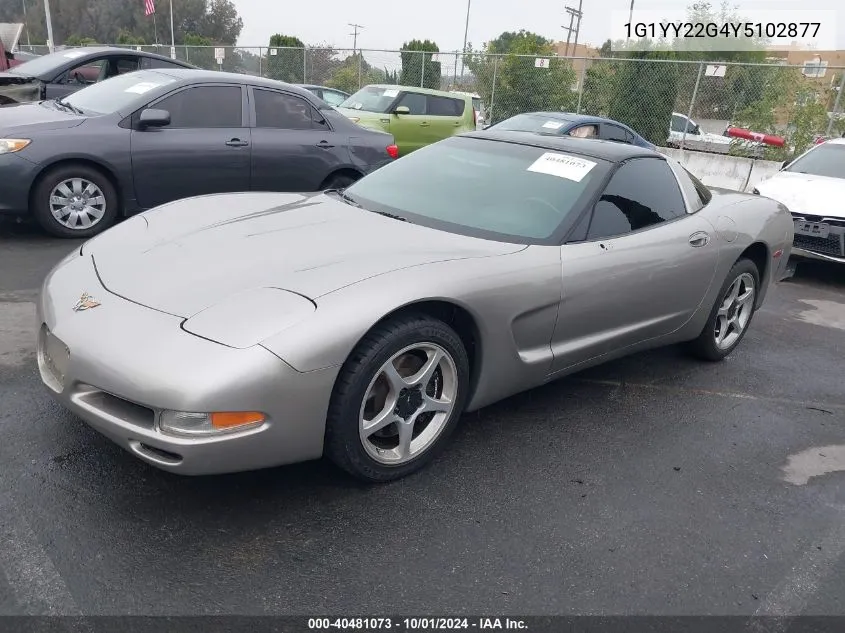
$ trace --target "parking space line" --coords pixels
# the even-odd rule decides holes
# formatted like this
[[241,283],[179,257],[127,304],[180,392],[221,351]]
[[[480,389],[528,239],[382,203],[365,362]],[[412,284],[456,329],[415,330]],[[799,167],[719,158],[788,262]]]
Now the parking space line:
[[64,581],[46,552],[41,545],[37,536],[12,502],[0,495],[0,565],[13,596],[26,615],[42,616],[46,615],[81,616],[81,612]]
[[751,621],[751,630],[769,633],[782,633],[791,624],[787,618],[802,614],[808,602],[818,590],[821,584],[834,570],[836,564],[845,553],[845,513],[840,505],[839,511],[835,516],[835,525],[821,542],[817,543],[807,551],[787,575],[763,600],[759,608],[755,611],[754,616],[776,617],[774,619]]
[[614,387],[619,387],[657,390],[676,393],[683,393],[764,402],[768,402],[830,411],[834,410],[845,411],[845,404],[813,401],[805,401],[788,398],[769,396],[762,396],[737,392],[719,391],[650,383],[639,383],[623,381],[586,379],[575,379],[578,383]]

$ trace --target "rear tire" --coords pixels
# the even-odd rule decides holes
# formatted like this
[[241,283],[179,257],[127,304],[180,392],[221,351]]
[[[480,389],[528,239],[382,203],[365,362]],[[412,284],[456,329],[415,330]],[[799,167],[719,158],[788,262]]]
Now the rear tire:
[[368,482],[386,482],[404,477],[424,467],[446,446],[463,410],[469,388],[469,361],[460,337],[445,323],[422,314],[412,314],[388,321],[369,332],[346,360],[336,381],[328,413],[325,437],[325,455],[338,466],[355,477]]
[[743,258],[735,263],[725,280],[707,321],[698,338],[688,344],[690,351],[700,359],[715,362],[723,360],[739,345],[750,327],[754,315],[760,284],[760,276],[757,267],[751,260]]
[[118,215],[119,200],[115,189],[110,180],[101,171],[83,164],[73,163],[59,166],[49,171],[39,179],[32,192],[30,203],[33,216],[44,230],[57,237],[66,238],[89,238],[100,233],[110,227],[115,221]]

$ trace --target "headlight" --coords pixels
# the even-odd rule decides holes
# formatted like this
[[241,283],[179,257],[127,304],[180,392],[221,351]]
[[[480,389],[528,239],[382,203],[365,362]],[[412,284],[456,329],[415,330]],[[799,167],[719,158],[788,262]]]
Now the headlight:
[[32,141],[28,139],[0,139],[0,154],[13,153],[21,150],[28,146]]
[[164,433],[175,435],[192,437],[217,435],[250,429],[260,426],[266,419],[265,415],[259,412],[216,412],[208,413],[165,411],[160,415],[159,426],[160,430]]

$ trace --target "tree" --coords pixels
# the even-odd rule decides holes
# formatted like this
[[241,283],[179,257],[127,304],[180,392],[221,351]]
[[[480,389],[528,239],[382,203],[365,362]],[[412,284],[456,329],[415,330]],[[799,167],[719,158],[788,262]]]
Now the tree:
[[432,53],[439,53],[439,48],[435,42],[428,40],[413,40],[402,45],[401,62],[402,66],[400,82],[403,85],[425,87],[439,90],[441,83],[441,70],[440,63],[432,61]]
[[377,84],[385,82],[385,73],[371,66],[360,52],[346,58],[325,85],[349,93],[354,93],[361,87],[370,84]]
[[209,0],[205,12],[200,21],[199,33],[204,37],[209,38],[215,43],[234,46],[243,28],[243,22],[238,13],[236,8],[231,0]]
[[290,83],[304,83],[305,56],[306,52],[304,43],[297,37],[279,34],[272,35],[269,43],[270,49],[267,64],[267,76],[273,79]]
[[213,43],[209,38],[194,34],[187,34],[184,39],[185,51],[185,61],[200,68],[212,70],[218,69],[218,65],[214,56]]
[[342,60],[338,59],[336,50],[331,46],[324,44],[307,48],[305,72],[307,82],[319,85],[324,85],[343,64]]
[[138,37],[124,30],[120,30],[115,41],[115,44],[125,46],[141,46],[145,45],[145,41],[143,37]]
[[611,42],[608,38],[598,51],[601,59],[593,61],[585,61],[588,65],[583,81],[580,113],[607,117],[610,113],[610,109],[616,95],[616,80],[620,62],[606,58],[612,57]]
[[[484,53],[467,55],[464,61],[476,78],[476,90],[491,107],[493,120],[499,121],[519,113],[541,110],[573,110],[576,104],[575,73],[568,60],[556,56],[553,42],[533,33],[522,30],[518,32],[506,32],[486,44]],[[536,67],[537,58],[549,58],[549,68]],[[495,78],[495,101],[493,97],[494,74]]]

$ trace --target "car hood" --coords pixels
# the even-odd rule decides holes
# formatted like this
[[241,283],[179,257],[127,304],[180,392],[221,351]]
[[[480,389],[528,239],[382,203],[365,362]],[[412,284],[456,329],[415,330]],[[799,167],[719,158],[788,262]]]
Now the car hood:
[[69,128],[77,126],[86,121],[87,117],[58,110],[47,102],[39,102],[37,103],[26,103],[13,107],[6,107],[0,108],[0,130],[3,134],[16,133],[27,133]]
[[804,174],[793,172],[783,171],[757,185],[757,189],[761,195],[777,200],[787,206],[792,213],[805,214],[845,219],[845,179]]
[[348,205],[330,194],[311,194],[240,193],[196,197],[168,204],[125,221],[83,245],[83,254],[91,254],[101,282],[108,291],[142,305],[186,319],[232,295],[258,288],[278,288],[298,293],[313,300],[359,281],[401,269],[440,261],[497,256],[523,250],[525,246],[461,236],[397,220]]
[[385,113],[381,113],[338,107],[336,110],[354,122],[362,126],[380,131],[389,131],[390,115]]

